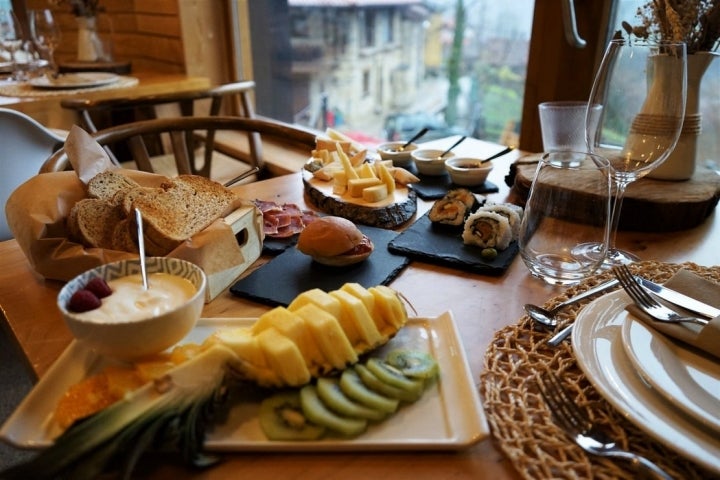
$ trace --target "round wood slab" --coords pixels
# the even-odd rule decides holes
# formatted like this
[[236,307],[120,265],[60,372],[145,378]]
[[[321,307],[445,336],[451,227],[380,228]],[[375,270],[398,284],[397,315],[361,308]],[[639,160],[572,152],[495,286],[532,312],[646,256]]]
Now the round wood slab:
[[394,194],[380,202],[368,203],[359,198],[351,198],[347,196],[341,196],[333,193],[332,182],[324,181],[314,178],[311,172],[303,171],[303,181],[305,193],[316,207],[325,213],[346,218],[356,223],[383,228],[394,228],[406,222],[413,217],[417,209],[417,194],[411,189],[398,185]]
[[[690,229],[700,224],[712,213],[720,198],[720,176],[705,167],[698,166],[692,178],[686,181],[667,181],[644,178],[629,185],[622,205],[619,229],[631,231],[666,232]],[[537,164],[527,157],[519,160],[515,166],[516,171],[512,189],[514,194],[524,201],[527,197]],[[565,184],[561,188],[583,191],[581,186]],[[582,211],[583,205],[571,205],[572,211]],[[568,210],[568,216],[573,214]]]

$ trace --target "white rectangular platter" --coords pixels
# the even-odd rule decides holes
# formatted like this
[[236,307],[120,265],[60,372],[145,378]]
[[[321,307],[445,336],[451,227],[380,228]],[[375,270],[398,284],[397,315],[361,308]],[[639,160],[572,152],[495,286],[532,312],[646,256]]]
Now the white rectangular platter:
[[[328,437],[318,441],[302,442],[268,441],[260,429],[257,415],[259,407],[258,399],[236,402],[220,424],[214,425],[208,433],[205,446],[210,451],[339,451],[408,450],[456,450],[465,448],[487,437],[488,433],[487,423],[459,335],[450,311],[435,318],[412,318],[393,340],[375,354],[381,357],[385,351],[396,348],[411,348],[429,352],[437,359],[440,369],[440,379],[424,393],[423,397],[415,403],[402,405],[398,412],[384,421],[370,426],[366,432],[355,438]],[[7,420],[0,430],[0,439],[20,448],[42,448],[50,445],[58,433],[51,420],[53,410],[58,400],[69,386],[98,371],[108,362],[104,359],[73,342]],[[204,318],[181,343],[200,342],[217,329],[251,325],[256,319],[238,318]]]

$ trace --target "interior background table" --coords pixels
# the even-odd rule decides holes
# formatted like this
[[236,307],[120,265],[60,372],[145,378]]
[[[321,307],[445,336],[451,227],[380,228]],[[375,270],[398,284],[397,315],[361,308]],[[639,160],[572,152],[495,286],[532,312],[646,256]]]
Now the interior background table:
[[[518,256],[503,276],[490,277],[413,261],[390,285],[406,297],[420,316],[436,316],[450,309],[455,317],[474,377],[478,379],[482,370],[484,354],[496,331],[517,321],[523,314],[522,305],[531,302],[540,304],[563,291],[531,277]],[[518,479],[509,460],[487,439],[466,450],[455,453],[440,453],[306,454],[229,455],[224,463],[201,474],[203,478],[260,478],[275,477],[288,479],[331,478],[364,479],[380,476],[384,478],[448,479],[475,478]],[[33,272],[14,239],[0,243],[0,305],[7,320],[5,326],[9,328],[35,374],[41,376],[70,342],[71,336],[58,311],[55,302],[61,283],[41,279]],[[691,261],[707,266],[720,264],[720,221],[714,212],[703,224],[690,230],[668,233],[620,232],[617,246],[631,250],[643,258],[677,263]],[[290,202],[306,207],[300,172],[236,187],[236,191],[245,198]],[[270,307],[235,297],[226,291],[204,308],[203,315],[210,317],[256,317]],[[504,180],[512,162],[522,155],[519,151],[494,161],[495,167],[488,179],[500,187],[500,192],[487,196],[494,201],[506,201],[510,192]],[[194,472],[171,462],[154,462],[150,468],[153,478],[189,478]],[[502,146],[469,138],[455,149],[457,154],[488,156],[500,150]],[[427,143],[427,147],[444,148],[453,144],[457,136]],[[432,203],[418,200],[418,216],[427,211]],[[268,260],[262,257],[245,275]]]

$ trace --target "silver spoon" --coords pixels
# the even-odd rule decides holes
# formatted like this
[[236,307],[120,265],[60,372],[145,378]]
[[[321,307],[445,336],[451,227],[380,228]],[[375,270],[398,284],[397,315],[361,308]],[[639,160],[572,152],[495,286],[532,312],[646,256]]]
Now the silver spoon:
[[414,142],[419,139],[423,136],[428,132],[429,128],[426,127],[421,130],[416,134],[409,140],[404,144],[397,149],[398,153],[403,151],[410,145]]
[[144,290],[148,290],[149,286],[146,265],[145,253],[144,236],[143,230],[142,215],[139,209],[135,207],[135,214],[137,226],[138,236],[138,243],[140,260],[142,281]]
[[616,279],[612,279],[562,302],[550,310],[544,308],[533,304],[525,304],[524,309],[531,318],[543,326],[551,329],[556,327],[558,323],[556,315],[559,311],[565,307],[587,298],[598,293],[600,293],[615,287],[619,283]]
[[499,157],[508,153],[509,153],[514,150],[515,147],[510,146],[503,150],[487,158],[480,161],[481,164],[488,162]]
[[443,157],[447,154],[454,148],[457,146],[467,138],[466,136],[462,136],[461,138],[446,150],[439,155],[438,158],[442,158]]

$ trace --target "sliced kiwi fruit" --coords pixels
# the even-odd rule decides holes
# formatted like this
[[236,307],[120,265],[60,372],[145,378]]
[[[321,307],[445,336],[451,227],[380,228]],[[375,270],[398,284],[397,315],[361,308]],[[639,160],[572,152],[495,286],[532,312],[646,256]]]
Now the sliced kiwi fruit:
[[313,423],[304,415],[300,399],[300,393],[295,390],[274,394],[264,399],[260,405],[259,418],[260,426],[269,440],[288,440],[292,441],[303,440],[316,440],[323,436],[326,430],[324,426]]
[[335,377],[323,377],[318,379],[316,384],[318,395],[322,401],[327,407],[341,415],[352,418],[360,418],[372,421],[378,421],[383,419],[387,416],[386,412],[366,406],[355,401],[348,397],[340,388],[339,379]]
[[358,364],[354,367],[362,382],[370,389],[384,396],[395,399],[399,401],[410,402],[414,402],[422,395],[422,390],[415,392],[413,392],[399,388],[384,382],[379,378],[365,365],[361,364]]
[[430,379],[435,378],[438,374],[439,368],[437,362],[429,353],[412,350],[399,349],[389,352],[385,359],[386,363],[396,368],[408,377],[426,379]]
[[398,369],[387,363],[377,358],[371,358],[365,364],[368,369],[377,377],[386,384],[396,387],[409,392],[414,395],[420,396],[424,387],[424,382],[420,379],[411,378],[407,376]]
[[303,412],[307,418],[312,421],[344,436],[356,436],[365,431],[367,427],[367,420],[363,419],[343,417],[330,410],[323,402],[319,396],[315,385],[306,385],[300,391],[300,400]]
[[399,405],[399,400],[395,398],[390,398],[380,394],[375,391],[370,389],[361,379],[356,370],[357,365],[353,368],[349,368],[343,371],[339,383],[342,390],[348,397],[366,406],[389,414],[395,412]]

